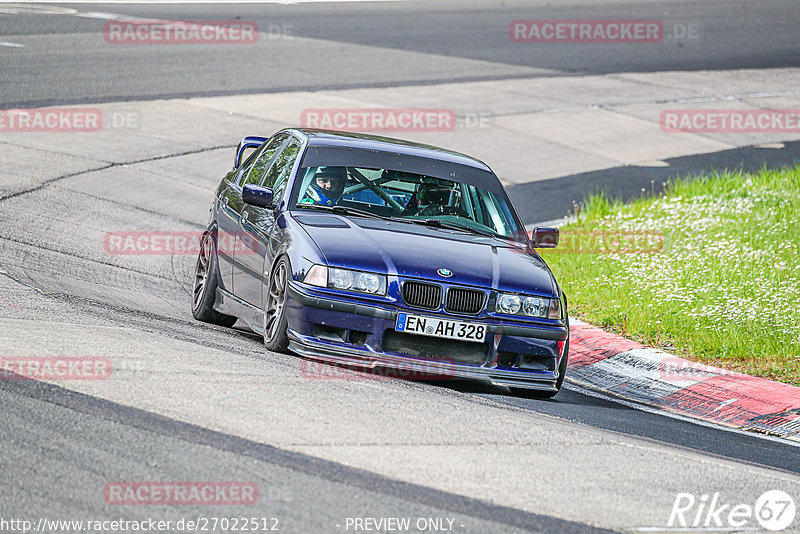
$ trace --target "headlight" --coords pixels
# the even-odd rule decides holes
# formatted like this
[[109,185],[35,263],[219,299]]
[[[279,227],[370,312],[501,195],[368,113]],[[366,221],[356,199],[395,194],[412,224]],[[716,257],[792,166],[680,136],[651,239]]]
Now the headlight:
[[534,296],[528,296],[502,293],[498,295],[496,303],[495,310],[503,314],[520,315],[540,318],[561,319],[560,306],[560,300]]
[[380,290],[381,280],[378,275],[370,273],[359,273],[356,279],[356,289],[363,292],[370,293],[376,293]]
[[305,283],[321,287],[328,287],[341,290],[355,291],[364,293],[382,295],[386,295],[387,280],[386,275],[370,273],[340,268],[330,268],[320,265],[313,265],[304,278]]
[[548,299],[537,297],[525,297],[523,304],[523,311],[525,315],[536,317],[544,317],[548,315],[550,304],[550,299]]
[[502,313],[509,314],[516,314],[520,309],[520,304],[521,300],[518,295],[506,294],[502,294],[498,300],[498,305],[497,309]]
[[345,290],[350,289],[353,283],[353,272],[349,270],[334,268],[330,270],[329,282],[331,287]]

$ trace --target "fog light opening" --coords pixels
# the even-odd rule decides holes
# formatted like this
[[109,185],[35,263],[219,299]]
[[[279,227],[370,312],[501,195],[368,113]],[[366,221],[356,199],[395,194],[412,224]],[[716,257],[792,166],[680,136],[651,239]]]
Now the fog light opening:
[[338,328],[320,324],[314,324],[312,330],[312,334],[313,336],[323,340],[338,342],[345,342],[347,338],[348,329]]

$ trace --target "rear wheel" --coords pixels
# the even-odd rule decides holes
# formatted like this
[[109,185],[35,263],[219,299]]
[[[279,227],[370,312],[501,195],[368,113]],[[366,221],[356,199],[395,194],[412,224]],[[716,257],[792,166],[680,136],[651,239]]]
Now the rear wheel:
[[287,332],[288,324],[286,313],[287,290],[290,268],[286,257],[279,259],[271,274],[264,306],[264,345],[269,350],[279,352],[286,352],[288,345],[288,336]]
[[231,327],[237,321],[237,317],[222,314],[213,309],[218,283],[218,274],[215,250],[211,234],[204,234],[202,240],[196,268],[195,282],[193,288],[192,314],[195,319],[205,322],[227,327]]

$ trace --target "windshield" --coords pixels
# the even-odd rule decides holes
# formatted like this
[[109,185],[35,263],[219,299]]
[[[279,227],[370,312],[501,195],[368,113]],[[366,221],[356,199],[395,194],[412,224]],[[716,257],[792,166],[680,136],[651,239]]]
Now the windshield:
[[496,193],[471,185],[422,175],[387,169],[321,166],[300,169],[299,175],[302,179],[294,197],[298,209],[330,209],[334,207],[341,213],[364,216],[373,215],[413,223],[429,224],[452,229],[460,229],[526,243],[524,230],[506,199]]

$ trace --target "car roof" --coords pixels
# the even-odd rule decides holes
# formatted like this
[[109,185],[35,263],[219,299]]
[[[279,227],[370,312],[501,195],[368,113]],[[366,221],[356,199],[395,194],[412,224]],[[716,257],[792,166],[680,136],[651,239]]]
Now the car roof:
[[290,129],[298,133],[307,139],[309,147],[333,147],[352,148],[385,152],[444,161],[471,167],[492,173],[491,169],[484,162],[467,155],[435,146],[404,140],[368,134],[314,129],[302,129]]

